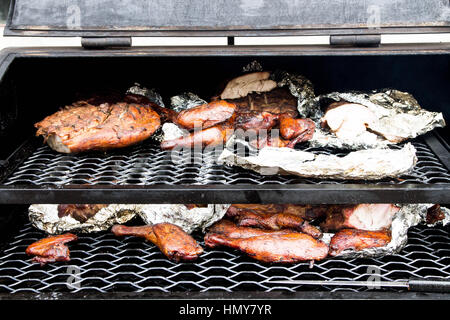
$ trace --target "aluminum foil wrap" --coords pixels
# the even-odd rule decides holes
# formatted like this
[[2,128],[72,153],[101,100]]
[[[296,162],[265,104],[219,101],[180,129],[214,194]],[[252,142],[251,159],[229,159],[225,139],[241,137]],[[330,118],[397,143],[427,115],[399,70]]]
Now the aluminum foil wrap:
[[29,218],[32,224],[37,228],[51,234],[58,234],[69,231],[87,233],[108,230],[113,224],[124,224],[136,216],[140,216],[146,224],[154,224],[164,222],[171,223],[179,226],[185,231],[190,233],[196,230],[202,230],[220,219],[224,216],[230,205],[222,204],[214,205],[210,204],[205,207],[196,207],[189,210],[184,204],[113,204],[101,209],[93,216],[83,223],[81,223],[70,216],[58,217],[58,205],[54,204],[34,204],[29,207]]
[[138,215],[143,219],[146,224],[154,224],[164,222],[169,222],[179,226],[187,233],[192,233],[193,231],[200,230],[205,231],[203,230],[215,222],[219,220],[224,216],[230,205],[228,204],[209,204],[205,207],[196,207],[189,209],[185,205],[171,204],[154,204],[150,205],[144,205]]
[[58,234],[69,231],[87,233],[108,230],[113,224],[123,224],[135,217],[135,216],[140,210],[139,205],[124,205],[112,204],[99,210],[96,214],[83,223],[80,222],[69,215],[60,218],[58,215],[58,204],[34,204],[29,207],[29,219],[33,226],[50,234]]
[[132,94],[141,95],[147,97],[148,99],[156,104],[161,107],[165,107],[162,97],[156,90],[157,89],[150,89],[143,87],[139,84],[135,82],[135,85],[130,88],[126,91],[126,94]]
[[[370,93],[361,93],[355,92],[343,93],[335,92],[317,97],[313,103],[308,103],[306,108],[299,104],[298,109],[301,116],[310,118],[316,122],[316,128],[315,133],[309,144],[314,147],[331,147],[355,150],[375,148],[382,148],[392,144],[416,137],[432,130],[437,127],[445,127],[445,122],[442,113],[432,112],[422,109],[418,102],[411,94],[392,89],[385,89],[378,91],[373,91]],[[368,125],[369,130],[353,138],[343,139],[337,137],[334,133],[327,129],[322,128],[320,124],[320,120],[324,115],[324,111],[329,104],[337,101],[346,101],[352,103],[360,104],[366,107],[374,114],[376,121]],[[374,132],[382,133],[387,136],[394,137],[396,141],[392,142],[388,140],[383,136]]]
[[[380,257],[397,253],[401,251],[407,243],[408,239],[407,235],[409,228],[413,227],[420,224],[424,224],[426,220],[427,210],[434,205],[432,204],[398,204],[397,206],[401,208],[396,214],[393,219],[391,227],[391,241],[386,247],[369,248],[358,251],[352,250],[346,250],[340,253],[337,257],[346,258],[367,258]],[[441,206],[441,210],[445,213],[445,218],[441,221],[429,226],[431,227],[440,224],[445,225],[450,222],[450,209]],[[332,233],[324,234],[323,241],[328,243],[333,235]]]
[[[376,149],[353,151],[342,157],[334,155],[319,154],[287,148],[265,147],[258,151],[253,148],[245,141],[237,138],[234,134],[228,141],[225,148],[219,157],[218,162],[233,166],[237,166],[257,172],[262,175],[289,174],[311,178],[357,180],[377,180],[389,177],[397,177],[410,172],[417,162],[416,151],[412,144],[407,143],[400,149]],[[243,149],[250,150],[248,157]]]
[[175,96],[171,97],[171,108],[178,112],[192,108],[199,105],[206,104],[207,102],[195,94],[190,92],[185,92],[185,93]]

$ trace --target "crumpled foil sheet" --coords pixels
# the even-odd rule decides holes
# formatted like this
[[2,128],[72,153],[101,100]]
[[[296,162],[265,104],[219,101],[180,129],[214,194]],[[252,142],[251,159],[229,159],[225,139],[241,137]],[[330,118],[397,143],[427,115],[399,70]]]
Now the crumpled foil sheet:
[[305,77],[299,74],[291,73],[281,70],[277,70],[271,74],[270,79],[271,79],[277,82],[278,87],[282,87],[287,86],[290,92],[293,96],[297,97],[297,107],[300,114],[301,115],[314,108],[317,103],[314,99],[316,98],[312,82]]
[[124,205],[112,204],[99,210],[96,214],[83,223],[80,222],[70,216],[58,217],[58,204],[34,204],[29,207],[29,219],[33,226],[50,234],[58,234],[69,231],[86,233],[102,231],[109,229],[112,225],[125,223],[135,217],[135,216],[139,210],[139,205]]
[[190,209],[183,205],[171,204],[153,204],[149,205],[144,205],[138,215],[143,219],[146,224],[154,224],[164,222],[169,222],[179,226],[187,233],[192,233],[193,231],[200,230],[204,231],[207,227],[219,220],[224,216],[230,205],[228,204],[208,204],[207,207],[197,207]]
[[[395,254],[401,251],[407,243],[408,239],[407,235],[409,228],[426,223],[427,209],[433,206],[433,204],[397,204],[400,209],[396,214],[393,219],[391,227],[391,241],[387,246],[374,248],[369,248],[358,251],[352,250],[346,250],[340,253],[337,257],[344,258],[372,258]],[[440,224],[444,225],[444,226],[450,222],[450,209],[441,206],[441,210],[446,214],[444,220],[438,222],[433,225],[427,225],[430,227]],[[323,235],[323,242],[329,243],[333,235],[331,232]]]
[[[377,149],[363,150],[351,152],[343,157],[332,155],[317,154],[288,148],[265,147],[258,151],[250,146],[246,141],[240,139],[233,135],[228,141],[225,148],[219,156],[218,162],[233,166],[237,166],[257,172],[262,175],[289,174],[311,178],[357,180],[377,180],[389,177],[397,177],[410,172],[417,162],[416,151],[412,144],[408,143],[398,150],[386,149]],[[250,151],[246,157],[245,149]]]
[[135,85],[129,88],[126,92],[126,94],[132,94],[141,95],[147,97],[148,99],[156,104],[161,107],[165,107],[162,97],[156,90],[157,89],[150,89],[143,87],[138,83],[135,83]]
[[171,97],[171,105],[172,109],[178,112],[192,108],[199,105],[206,104],[207,102],[195,94],[190,92],[186,92],[179,95]]
[[164,222],[171,223],[179,226],[188,233],[198,230],[202,230],[220,219],[224,216],[230,205],[224,204],[210,204],[206,207],[198,207],[189,210],[184,204],[112,204],[100,210],[92,217],[83,223],[81,223],[70,216],[58,217],[57,204],[34,204],[29,207],[29,218],[31,223],[37,228],[51,234],[59,234],[67,231],[86,233],[102,231],[107,230],[115,224],[124,224],[136,216],[140,216],[146,224],[154,224]]
[[[411,139],[430,131],[438,127],[442,127],[446,126],[442,113],[432,112],[422,109],[418,102],[411,94],[392,89],[384,89],[379,91],[373,91],[369,93],[350,92],[346,93],[335,92],[319,96],[305,108],[299,105],[298,110],[301,116],[311,118],[316,124],[316,129],[313,138],[309,141],[309,145],[315,147],[331,147],[355,150],[375,148],[384,148],[391,144],[396,144],[386,139],[382,136],[371,132],[381,132],[396,137],[402,140]],[[371,130],[351,139],[343,139],[339,138],[329,130],[321,128],[320,123],[320,119],[324,116],[324,112],[328,104],[342,100],[363,105],[366,107],[374,114],[378,121],[370,125]]]

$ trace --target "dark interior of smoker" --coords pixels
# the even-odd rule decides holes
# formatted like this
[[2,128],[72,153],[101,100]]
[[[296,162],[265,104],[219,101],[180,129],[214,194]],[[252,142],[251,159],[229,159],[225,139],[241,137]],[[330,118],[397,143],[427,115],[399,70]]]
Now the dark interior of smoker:
[[[308,263],[281,266],[259,263],[230,249],[207,250],[197,263],[176,264],[169,261],[151,245],[135,238],[115,238],[108,233],[82,235],[79,241],[70,246],[72,258],[71,263],[49,265],[43,268],[31,263],[24,252],[27,245],[45,235],[27,223],[26,206],[4,206],[0,216],[2,241],[0,248],[0,293],[41,292],[159,292],[192,291],[198,292],[279,291],[291,292],[317,290],[334,291],[341,290],[368,291],[367,287],[343,288],[269,285],[264,282],[271,279],[364,280],[369,277],[368,267],[379,267],[381,280],[406,279],[412,277],[427,277],[450,278],[450,240],[448,227],[429,228],[417,227],[410,230],[408,246],[398,254],[382,258],[345,260],[336,258],[317,262],[311,270]],[[122,92],[136,82],[159,91],[167,105],[171,96],[187,91],[194,92],[206,100],[217,93],[223,81],[239,74],[243,66],[255,59],[267,70],[286,70],[301,73],[313,82],[317,94],[338,91],[359,90],[363,91],[390,87],[412,93],[423,107],[432,111],[443,112],[447,123],[450,118],[448,85],[450,81],[450,55],[419,55],[328,56],[198,57],[135,57],[47,58],[31,57],[15,59],[0,85],[0,135],[2,143],[0,159],[5,159],[25,141],[32,139],[35,132],[33,124],[62,107],[84,96],[112,89]],[[418,138],[418,151],[424,153],[418,164],[419,171],[411,179],[418,183],[450,183],[450,172]],[[67,288],[68,265],[81,267],[81,288]],[[237,169],[228,169],[261,182],[286,183],[290,178],[275,178],[264,180]],[[28,183],[26,179],[11,180],[13,172],[1,178],[0,184]],[[35,138],[37,148],[45,148],[41,153],[50,166],[54,165],[41,140]],[[450,137],[448,129],[439,129],[439,134],[448,142]],[[156,152],[158,146],[149,146],[145,152]],[[131,152],[139,153],[142,147],[132,147]],[[114,151],[117,155],[125,154],[131,150]],[[420,180],[425,171],[429,176]]]

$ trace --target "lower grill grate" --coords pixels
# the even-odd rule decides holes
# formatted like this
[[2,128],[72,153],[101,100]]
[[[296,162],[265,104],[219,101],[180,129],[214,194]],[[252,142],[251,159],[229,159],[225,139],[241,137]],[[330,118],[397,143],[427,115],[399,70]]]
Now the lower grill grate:
[[[59,186],[72,184],[77,185],[153,185],[157,184],[174,185],[197,185],[220,184],[226,185],[247,184],[259,185],[268,184],[337,184],[350,183],[401,184],[423,184],[450,183],[450,172],[439,160],[426,143],[420,139],[412,142],[417,151],[418,162],[412,172],[397,179],[386,179],[379,181],[350,181],[307,179],[294,176],[263,176],[256,173],[238,168],[233,168],[218,164],[215,160],[216,156],[214,152],[194,154],[187,163],[180,163],[180,157],[171,158],[171,152],[163,151],[153,141],[147,141],[139,145],[121,150],[110,151],[106,153],[93,153],[73,155],[60,154],[52,150],[47,146],[40,146],[4,181],[4,185],[16,185]],[[345,155],[345,153],[328,148],[306,148],[305,151],[309,151],[319,154],[326,154]]]
[[288,265],[274,265],[259,263],[236,251],[226,249],[206,250],[199,260],[193,263],[174,263],[166,259],[155,246],[139,238],[131,237],[117,238],[107,232],[80,236],[78,241],[70,244],[71,262],[51,264],[41,268],[39,264],[33,263],[25,253],[26,247],[33,242],[44,237],[44,233],[27,224],[13,237],[0,253],[0,293],[10,293],[27,292],[34,293],[57,292],[105,293],[120,292],[181,292],[192,291],[197,292],[220,291],[225,292],[254,291],[267,292],[280,290],[287,292],[319,290],[317,291],[369,291],[367,287],[351,288],[295,286],[265,283],[270,280],[281,279],[340,280],[366,280],[379,274],[379,280],[398,280],[412,277],[429,278],[436,277],[450,279],[450,233],[447,227],[429,228],[423,226],[412,228],[409,232],[409,243],[399,254],[375,259],[353,259],[345,260],[334,258],[316,262],[311,269],[308,263]]

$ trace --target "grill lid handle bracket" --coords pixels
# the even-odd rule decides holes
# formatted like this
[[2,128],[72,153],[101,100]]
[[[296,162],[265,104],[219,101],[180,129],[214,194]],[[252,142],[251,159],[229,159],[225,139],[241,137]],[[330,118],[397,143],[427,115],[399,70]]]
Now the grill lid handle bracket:
[[381,34],[372,34],[364,35],[330,35],[330,46],[361,47],[378,47],[381,42]]
[[113,48],[117,48],[132,47],[132,37],[111,37],[107,38],[97,37],[81,37],[81,43],[82,47],[86,49],[100,49]]

